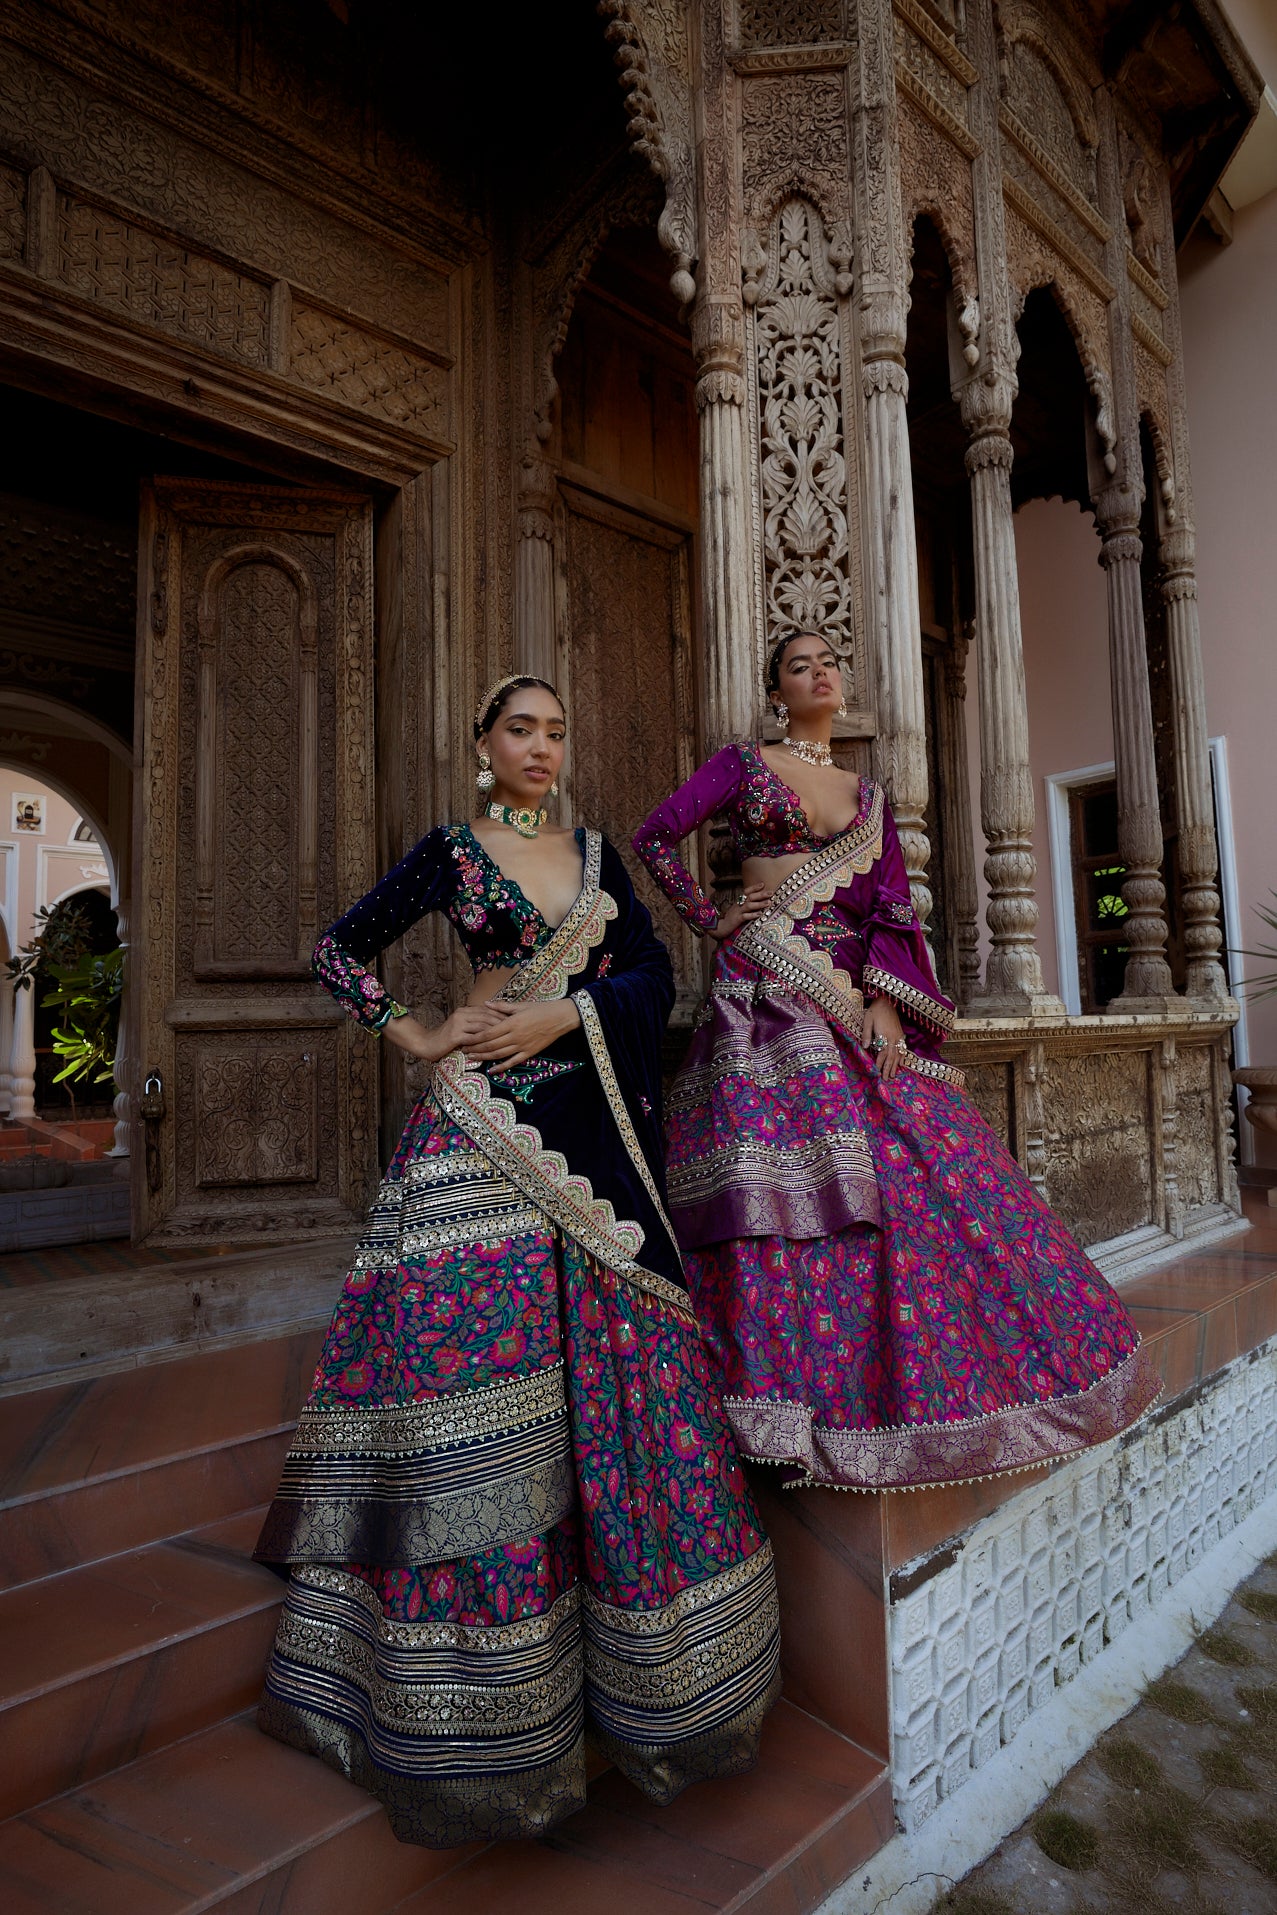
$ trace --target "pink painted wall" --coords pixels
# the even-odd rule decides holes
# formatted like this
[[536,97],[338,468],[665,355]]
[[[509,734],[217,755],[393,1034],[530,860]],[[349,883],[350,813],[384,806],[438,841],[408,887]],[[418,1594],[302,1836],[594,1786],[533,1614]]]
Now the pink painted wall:
[[[1035,809],[1034,853],[1038,872],[1038,941],[1046,990],[1059,993],[1055,916],[1051,885],[1045,777],[1110,762],[1113,751],[1104,580],[1097,562],[1098,540],[1091,516],[1057,498],[1033,502],[1018,512],[1015,521]],[[979,834],[979,740],[975,661],[968,672],[967,720],[972,816],[976,823],[981,962],[987,957],[989,939],[985,917],[987,890],[982,867],[983,839]]]
[[[1233,244],[1224,247],[1206,236],[1190,240],[1179,260],[1208,728],[1227,741],[1242,945],[1277,941],[1257,920],[1253,910],[1277,885],[1277,364],[1277,190],[1236,214]],[[1049,989],[1058,986],[1046,819],[1046,776],[1111,759],[1112,741],[1103,585],[1091,521],[1057,501],[1036,502],[1017,514],[1017,540],[1036,809],[1040,948]],[[1277,1063],[1276,997],[1247,1004],[1245,1037],[1251,1062]],[[1277,8],[1264,35],[1247,36],[1254,58],[1271,60],[1268,81],[1277,85]],[[1243,1155],[1277,1168],[1277,1144],[1244,1128]],[[1260,960],[1234,957],[1235,977],[1266,968]],[[978,778],[978,744],[972,736],[973,786]]]
[[[1189,240],[1180,262],[1201,614],[1208,717],[1212,733],[1227,736],[1243,944],[1277,942],[1255,916],[1253,907],[1277,888],[1277,783],[1273,745],[1277,729],[1277,349],[1273,315],[1277,308],[1277,190],[1236,214],[1233,243],[1223,248],[1207,238]],[[1249,1004],[1246,1029],[1252,1063],[1277,1063],[1277,997]],[[1277,1168],[1277,1140],[1257,1139],[1256,1160]],[[1277,31],[1270,30],[1272,67],[1265,77],[1277,85]],[[1240,960],[1250,972],[1277,967],[1254,959]]]

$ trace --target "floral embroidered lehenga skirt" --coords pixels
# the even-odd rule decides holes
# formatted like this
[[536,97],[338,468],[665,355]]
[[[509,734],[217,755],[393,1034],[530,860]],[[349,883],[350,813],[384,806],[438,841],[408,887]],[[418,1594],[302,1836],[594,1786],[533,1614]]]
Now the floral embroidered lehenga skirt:
[[1113,1438],[1159,1395],[1160,1381],[1123,1304],[962,1092],[960,1073],[921,1057],[886,1084],[863,1049],[800,990],[787,991],[733,945],[716,956],[714,989],[668,1103],[670,1205],[718,1390],[743,1454],[784,1466],[792,1486],[912,1489],[1030,1467]]
[[399,1838],[434,1846],[541,1833],[584,1802],[586,1727],[609,1758],[651,1796],[664,1801],[690,1782],[747,1768],[779,1680],[774,1572],[728,1428],[710,1391],[705,1353],[685,1303],[625,1281],[555,1226],[481,1154],[427,1091],[411,1117],[349,1274],[257,1553],[290,1576],[259,1719],[268,1733],[315,1755],[382,1798]]

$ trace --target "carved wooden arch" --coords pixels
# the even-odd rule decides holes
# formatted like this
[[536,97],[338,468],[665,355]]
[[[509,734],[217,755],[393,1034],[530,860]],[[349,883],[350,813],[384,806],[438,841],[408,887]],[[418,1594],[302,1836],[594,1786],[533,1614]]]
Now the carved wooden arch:
[[[1099,130],[1093,101],[1073,69],[1060,54],[1058,24],[1053,24],[1028,0],[997,0],[996,10],[1001,40],[1008,44],[1026,44],[1047,66],[1056,79],[1081,143],[1091,152],[1099,146]],[[1097,72],[1088,74],[1091,85],[1099,85],[1101,76]]]
[[1174,526],[1178,519],[1177,489],[1170,432],[1166,424],[1148,404],[1141,408],[1139,423],[1147,432],[1153,455],[1157,483],[1159,519],[1165,527]]
[[1025,281],[1016,283],[1012,318],[1018,322],[1031,291],[1044,290],[1051,295],[1070,332],[1094,406],[1093,424],[1099,443],[1099,456],[1106,474],[1111,477],[1117,470],[1117,436],[1112,379],[1103,342],[1094,338],[1072,295],[1067,276],[1058,269],[1027,274]]
[[307,963],[317,932],[319,784],[319,605],[312,577],[283,548],[260,538],[244,541],[219,554],[201,581],[197,611],[198,654],[195,864],[195,935],[197,968],[212,976],[217,965],[214,913],[217,849],[215,839],[219,761],[218,719],[219,603],[226,584],[236,572],[253,565],[269,567],[287,577],[297,594],[299,654],[298,667],[298,790],[296,794],[297,842],[298,964]]
[[656,221],[658,240],[674,262],[670,285],[681,306],[690,306],[697,292],[691,270],[697,258],[697,217],[694,152],[690,29],[685,0],[597,0],[597,11],[607,22],[605,36],[612,46],[625,101],[629,135],[635,152],[644,158],[664,186],[664,205]]
[[968,365],[974,367],[979,359],[980,310],[977,272],[973,248],[958,232],[949,213],[933,193],[923,192],[912,198],[905,207],[906,224],[911,237],[909,269],[911,278],[916,228],[924,219],[931,225],[939,240],[950,270],[959,329],[963,342],[963,355]]
[[659,191],[651,176],[629,166],[616,183],[576,221],[568,226],[532,265],[531,282],[533,379],[531,422],[535,441],[544,444],[551,435],[551,411],[558,392],[555,363],[567,337],[576,300],[611,232],[653,224]]

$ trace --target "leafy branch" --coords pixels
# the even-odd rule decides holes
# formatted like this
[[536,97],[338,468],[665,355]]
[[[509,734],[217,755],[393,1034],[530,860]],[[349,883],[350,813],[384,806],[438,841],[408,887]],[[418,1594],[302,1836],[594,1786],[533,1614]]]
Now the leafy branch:
[[[1238,988],[1250,999],[1257,1000],[1277,993],[1277,968],[1253,978],[1248,978]],[[1239,954],[1271,961],[1277,960],[1277,946],[1263,944],[1253,949],[1243,948]],[[1255,910],[1262,922],[1272,930],[1277,931],[1277,910],[1267,905],[1256,905]],[[1269,893],[1277,904],[1277,892]]]

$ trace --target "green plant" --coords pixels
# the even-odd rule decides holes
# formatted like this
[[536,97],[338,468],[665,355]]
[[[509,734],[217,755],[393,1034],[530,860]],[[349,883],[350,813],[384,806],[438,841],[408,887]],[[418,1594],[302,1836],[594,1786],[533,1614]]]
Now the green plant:
[[[1249,978],[1237,988],[1250,999],[1255,1000],[1277,993],[1277,969],[1253,978]],[[1277,946],[1262,944],[1254,949],[1241,949],[1241,955],[1277,961]],[[1263,923],[1271,929],[1277,932],[1277,910],[1264,905],[1256,905],[1255,911]],[[1272,891],[1271,895],[1277,904],[1277,893]]]
[[43,1006],[58,1009],[62,1014],[52,1033],[53,1050],[66,1061],[53,1081],[102,1083],[113,1076],[120,1000],[123,980],[123,951],[119,948],[98,956],[82,949],[72,962],[46,965],[55,986],[42,999]]
[[68,899],[52,906],[41,907],[35,915],[37,930],[33,940],[4,962],[17,990],[29,988],[41,971],[48,973],[57,967],[74,965],[87,950],[91,923],[83,907]]

